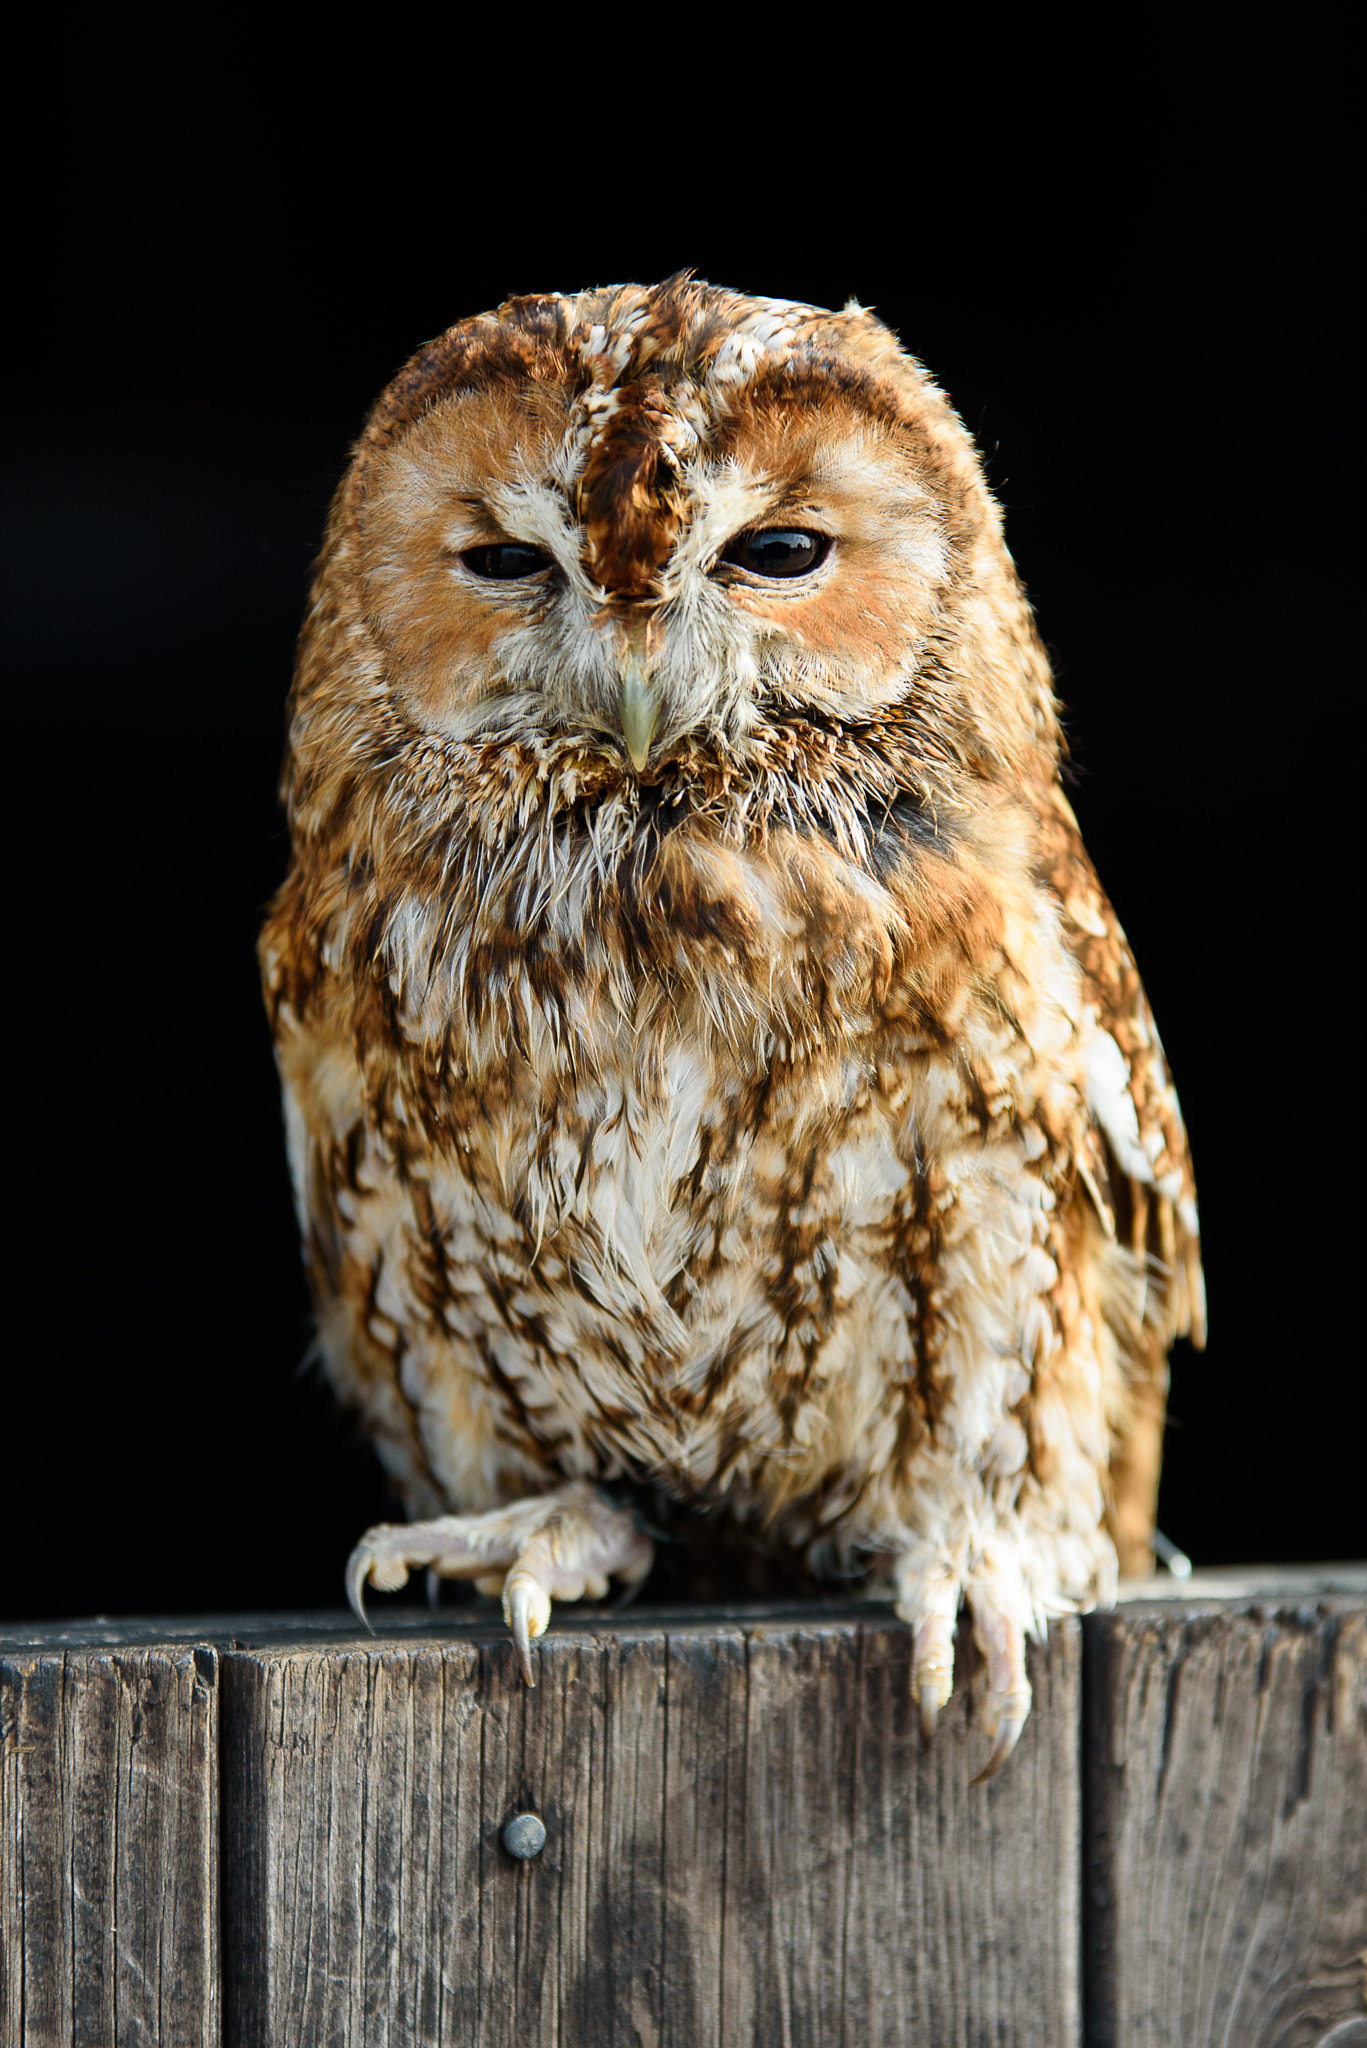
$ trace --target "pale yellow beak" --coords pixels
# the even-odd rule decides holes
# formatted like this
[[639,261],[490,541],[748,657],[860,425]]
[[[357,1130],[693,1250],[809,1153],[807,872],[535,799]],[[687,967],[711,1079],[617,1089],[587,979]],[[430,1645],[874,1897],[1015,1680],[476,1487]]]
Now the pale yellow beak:
[[645,768],[660,715],[660,699],[651,679],[651,666],[637,646],[628,643],[619,660],[621,725],[630,758],[638,774]]

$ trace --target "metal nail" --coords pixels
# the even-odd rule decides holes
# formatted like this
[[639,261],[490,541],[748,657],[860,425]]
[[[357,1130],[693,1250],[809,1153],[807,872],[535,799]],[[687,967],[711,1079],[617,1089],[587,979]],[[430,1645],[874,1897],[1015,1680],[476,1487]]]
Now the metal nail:
[[503,1844],[510,1854],[521,1860],[528,1860],[536,1856],[544,1846],[546,1839],[546,1828],[540,1817],[531,1811],[514,1815],[505,1825],[502,1835]]

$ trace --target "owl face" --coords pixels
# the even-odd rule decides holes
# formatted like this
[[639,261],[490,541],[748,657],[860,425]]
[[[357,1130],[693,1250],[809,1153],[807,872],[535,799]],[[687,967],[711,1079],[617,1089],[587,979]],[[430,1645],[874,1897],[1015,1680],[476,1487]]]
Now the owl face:
[[[371,669],[401,727],[450,744],[540,733],[574,740],[628,780],[655,781],[687,749],[710,748],[741,764],[774,728],[794,719],[850,725],[921,719],[934,745],[1010,753],[1016,735],[995,729],[990,656],[1012,668],[1011,638],[1034,640],[970,442],[939,392],[872,316],[741,297],[688,279],[585,296],[520,300],[453,328],[415,360],[379,402],[344,490],[335,544],[346,559]],[[1019,720],[1019,677],[996,693]]]

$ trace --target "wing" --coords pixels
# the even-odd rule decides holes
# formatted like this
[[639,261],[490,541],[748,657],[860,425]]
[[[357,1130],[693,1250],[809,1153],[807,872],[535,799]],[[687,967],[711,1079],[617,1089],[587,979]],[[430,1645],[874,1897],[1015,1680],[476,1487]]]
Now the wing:
[[1085,850],[1077,822],[1061,790],[1055,789],[1045,824],[1046,877],[1061,903],[1066,938],[1083,974],[1084,997],[1100,1029],[1088,1075],[1088,1102],[1092,1117],[1088,1154],[1078,1165],[1107,1233],[1146,1264],[1162,1300],[1149,1302],[1148,1319],[1158,1327],[1165,1350],[1176,1336],[1188,1336],[1199,1348],[1205,1342],[1205,1301],[1194,1174],[1187,1134],[1159,1035],[1128,941]]
[[1187,1135],[1159,1036],[1127,939],[1082,843],[1079,826],[1061,790],[1055,788],[1042,807],[1045,877],[1059,899],[1066,938],[1082,972],[1084,997],[1097,1027],[1088,1074],[1089,1123],[1077,1167],[1105,1233],[1131,1257],[1124,1263],[1139,1285],[1137,1303],[1108,1317],[1126,1360],[1126,1403],[1113,1424],[1109,1523],[1124,1576],[1145,1576],[1150,1570],[1168,1388],[1167,1350],[1177,1335],[1205,1345],[1206,1313],[1194,1176]]
[[304,967],[288,915],[292,891],[285,885],[262,935],[259,952],[282,1089],[286,1143],[306,1271],[314,1306],[318,1355],[339,1398],[359,1414],[391,1481],[412,1514],[439,1512],[444,1502],[426,1456],[415,1405],[405,1392],[402,1369],[407,1335],[403,1308],[398,1298],[399,1252],[409,1236],[398,1177],[379,1150],[365,1114],[362,1078],[340,1003],[329,1003],[327,979],[310,956]]

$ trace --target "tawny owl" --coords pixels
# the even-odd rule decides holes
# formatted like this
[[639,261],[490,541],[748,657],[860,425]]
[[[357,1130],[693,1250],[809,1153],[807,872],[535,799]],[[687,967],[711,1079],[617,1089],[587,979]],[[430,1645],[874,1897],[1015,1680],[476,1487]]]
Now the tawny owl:
[[285,779],[294,857],[261,939],[297,1200],[326,1368],[371,1432],[413,1522],[369,1530],[347,1570],[352,1603],[423,1565],[501,1593],[527,1676],[552,1604],[641,1580],[653,1553],[635,1506],[643,1489],[728,1527],[738,1562],[747,1545],[887,1585],[914,1635],[913,1682],[927,1735],[950,1689],[961,1602],[984,1657],[988,1774],[1007,1756],[1030,1706],[1023,1636],[1112,1594],[1118,1568],[1148,1563],[1170,1340],[1204,1323],[1193,1178],[1178,1105],[1136,968],[1060,785],[1060,733],[1048,664],[969,436],[928,375],[872,314],[747,297],[691,279],[513,301],[454,326],[415,356],[378,401],[335,498],[299,650]]

